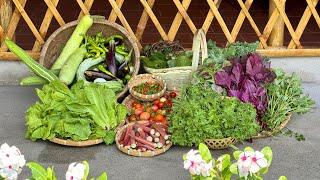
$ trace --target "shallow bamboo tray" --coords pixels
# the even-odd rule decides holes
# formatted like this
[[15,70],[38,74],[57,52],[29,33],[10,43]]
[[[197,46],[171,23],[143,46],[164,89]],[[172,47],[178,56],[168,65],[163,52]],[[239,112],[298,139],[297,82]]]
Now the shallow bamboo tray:
[[[68,139],[52,138],[54,139],[48,140],[54,143],[66,146],[77,147],[84,147],[91,146],[99,144],[101,144],[103,141],[104,143],[103,139],[88,140],[84,141],[75,141]],[[125,123],[125,121],[121,122],[115,130],[116,133]]]
[[229,138],[215,139],[206,139],[205,142],[207,146],[211,149],[225,149],[236,143],[236,139],[231,137],[227,137]]
[[[119,143],[119,139],[121,136],[121,134],[127,127],[132,125],[136,123],[134,122],[127,124],[121,127],[118,131],[116,135],[116,140],[115,138],[117,148],[122,152],[128,155],[139,157],[152,157],[158,155],[159,155],[165,152],[172,146],[172,142],[163,146],[163,148],[159,149],[154,150],[156,151],[147,151],[143,152],[136,150],[130,150],[126,149],[122,146]],[[138,121],[138,123],[143,123],[147,121],[145,121]]]
[[254,139],[263,138],[270,137],[282,130],[285,126],[286,128],[286,126],[291,119],[291,117],[292,113],[289,113],[286,117],[285,121],[282,122],[279,126],[279,127],[271,131],[263,131],[252,137]]
[[[166,84],[164,80],[159,76],[152,74],[139,74],[139,75],[132,77],[128,83],[128,86],[130,94],[135,98],[141,101],[152,101],[156,99],[162,97],[166,90]],[[139,93],[133,89],[134,87],[146,82],[157,83],[158,83],[162,86],[162,90],[157,93],[148,95]]]

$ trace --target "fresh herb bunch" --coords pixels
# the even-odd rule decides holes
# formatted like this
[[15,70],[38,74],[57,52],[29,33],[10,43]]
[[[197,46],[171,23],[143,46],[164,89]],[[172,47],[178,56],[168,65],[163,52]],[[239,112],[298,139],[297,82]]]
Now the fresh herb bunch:
[[42,90],[37,89],[37,93],[39,97],[40,101],[33,105],[27,110],[26,119],[27,130],[26,137],[32,140],[43,139],[51,139],[55,137],[66,139],[71,139],[77,141],[81,141],[91,139],[104,139],[106,144],[110,144],[114,142],[115,134],[115,128],[126,118],[127,110],[125,106],[117,103],[115,93],[104,86],[97,84],[90,84],[85,86],[82,80],[73,85],[70,90],[66,85],[59,81],[54,81],[49,84],[44,85]]
[[301,79],[295,74],[287,75],[284,71],[280,69],[276,69],[275,71],[277,78],[270,84],[266,86],[267,90],[267,94],[269,99],[269,101],[266,112],[262,119],[267,124],[270,129],[273,129],[277,127],[284,121],[289,112],[302,113],[306,113],[312,108],[315,103],[308,95],[303,95],[303,89],[301,85]]
[[239,140],[244,140],[249,138],[258,132],[259,126],[256,122],[255,118],[256,116],[256,110],[251,104],[243,103],[235,98],[226,98],[211,89],[211,86],[207,86],[204,79],[199,78],[198,81],[193,81],[193,83],[183,88],[181,91],[180,97],[174,101],[174,105],[169,118],[170,122],[169,131],[172,135],[172,140],[174,144],[185,146],[190,146],[204,142],[205,139],[212,138],[220,138],[233,137]]

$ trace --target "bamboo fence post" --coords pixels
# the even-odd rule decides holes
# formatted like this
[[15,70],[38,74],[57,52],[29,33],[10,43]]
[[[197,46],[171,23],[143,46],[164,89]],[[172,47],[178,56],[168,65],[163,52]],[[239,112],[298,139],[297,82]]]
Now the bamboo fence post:
[[[88,11],[88,14],[93,4],[94,0],[85,0],[84,3],[84,5]],[[84,13],[85,12],[81,11],[78,17],[79,20],[82,16],[84,16]]]
[[89,13],[89,11],[86,7],[86,6],[82,0],[76,0],[79,6],[80,6],[81,12],[83,12],[84,15],[88,15]]
[[[282,18],[282,17],[279,16],[276,21],[274,25],[268,40],[268,45],[272,46],[273,47],[281,47],[283,46],[284,36],[284,22]],[[274,10],[278,8],[276,6],[274,0],[269,0],[269,18],[270,18]],[[284,10],[285,8],[285,1],[282,1],[282,6]]]
[[[174,40],[178,30],[180,26],[183,19],[182,15],[178,11],[172,23],[168,33],[168,37],[170,41],[173,41]],[[183,8],[187,10],[188,9],[191,2],[191,0],[183,0],[182,3]]]
[[8,28],[10,20],[12,16],[13,11],[12,8],[13,8],[12,4],[10,0],[0,0],[0,45],[4,39],[4,35],[6,32]]
[[173,1],[178,9],[178,10],[191,30],[193,33],[193,34],[195,33],[197,29],[196,27],[187,13],[186,10],[180,2],[179,0],[173,0]]
[[[209,11],[203,24],[202,28],[205,32],[206,33],[207,33],[212,22],[214,18],[215,17],[213,12],[210,10]],[[215,0],[214,3],[215,5],[216,3],[216,6],[219,10],[220,3],[221,5],[222,0]]]
[[[115,22],[117,18],[117,16],[114,10],[112,9],[108,19],[110,21]],[[120,10],[123,4],[124,0],[116,0],[117,6],[118,4],[118,6]]]
[[[231,32],[232,37],[235,39],[237,38],[239,32],[246,17],[245,13],[241,10],[235,23],[233,28]],[[246,0],[245,5],[245,7],[249,10],[253,2],[253,0]]]
[[[137,39],[139,42],[142,38],[142,36],[146,27],[147,22],[149,18],[149,16],[146,10],[144,9],[139,21],[138,26],[137,24],[136,35]],[[152,9],[155,2],[155,0],[148,0],[147,2],[149,5],[151,9]]]

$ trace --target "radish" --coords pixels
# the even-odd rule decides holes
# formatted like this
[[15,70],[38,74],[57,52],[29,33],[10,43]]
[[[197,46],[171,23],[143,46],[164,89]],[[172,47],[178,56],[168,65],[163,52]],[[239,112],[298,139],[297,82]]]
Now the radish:
[[154,139],[150,136],[147,136],[146,140],[150,142],[154,141],[152,140]]
[[160,133],[159,132],[155,132],[155,136],[158,137],[160,137]]
[[157,143],[159,142],[159,138],[157,137],[158,138],[154,138],[154,142]]
[[123,141],[123,145],[124,143],[125,145],[129,142],[130,138],[129,134],[131,133],[133,127],[132,126],[128,126],[130,127],[127,127]]
[[155,129],[151,129],[150,132],[151,135],[154,135],[155,133]]
[[150,133],[151,129],[151,128],[141,124],[140,127],[144,132],[149,133]]
[[130,136],[136,140],[137,141],[143,144],[148,145],[152,147],[154,147],[156,146],[152,143],[146,140],[139,137],[136,137],[130,134],[129,136]]
[[168,134],[160,127],[158,126],[160,125],[154,124],[153,123],[152,127],[159,132],[162,137],[166,136]]
[[165,144],[165,140],[164,137],[160,136],[159,141],[160,143],[164,145]]

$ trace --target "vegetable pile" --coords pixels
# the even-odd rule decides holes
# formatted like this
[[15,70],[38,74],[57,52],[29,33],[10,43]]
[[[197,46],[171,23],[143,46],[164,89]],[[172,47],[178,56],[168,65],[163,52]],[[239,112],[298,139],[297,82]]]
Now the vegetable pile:
[[163,89],[163,85],[162,87],[161,84],[157,82],[154,83],[150,82],[146,82],[144,83],[143,83],[133,87],[133,90],[141,94],[150,95],[155,94],[159,92]]
[[156,43],[151,46],[145,46],[142,54],[145,55],[141,57],[141,59],[145,66],[150,68],[159,69],[175,67],[186,66],[191,66],[192,64],[192,52],[184,51],[184,48],[177,42],[175,42],[161,41]]
[[137,122],[131,125],[130,125],[121,132],[121,135],[119,139],[119,144],[125,148],[129,150],[137,150],[142,152],[149,151],[155,151],[156,149],[160,149],[164,147],[165,145],[170,144],[169,136],[167,131],[168,127],[162,124],[158,124],[154,122]]
[[164,96],[152,102],[141,102],[137,100],[133,101],[131,105],[132,109],[130,114],[128,118],[129,122],[141,121],[148,121],[160,123],[165,124],[167,124],[167,117],[170,112],[173,105],[172,99],[173,100],[177,96],[176,92],[172,92],[168,93],[165,93]]
[[241,102],[235,98],[224,98],[223,96],[212,90],[211,86],[207,86],[202,78],[197,78],[198,82],[188,85],[182,89],[178,99],[174,100],[174,105],[172,111],[169,116],[169,131],[172,135],[171,139],[174,144],[185,146],[190,146],[204,142],[205,139],[219,139],[229,137],[233,137],[239,140],[244,140],[249,138],[254,135],[259,131],[259,127],[255,119],[256,115],[256,109],[250,104]]
[[27,110],[26,118],[27,130],[26,137],[32,140],[43,139],[43,140],[56,138],[69,139],[80,141],[91,139],[104,139],[106,144],[110,144],[114,142],[116,127],[125,120],[127,110],[125,106],[117,103],[115,93],[106,87],[95,84],[84,85],[83,81],[80,81],[73,85],[71,89],[59,81],[53,81],[42,88],[42,90],[37,89],[37,93],[40,99],[40,101],[36,103]]

